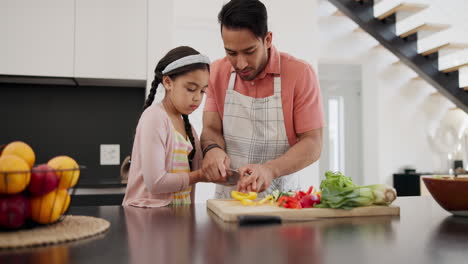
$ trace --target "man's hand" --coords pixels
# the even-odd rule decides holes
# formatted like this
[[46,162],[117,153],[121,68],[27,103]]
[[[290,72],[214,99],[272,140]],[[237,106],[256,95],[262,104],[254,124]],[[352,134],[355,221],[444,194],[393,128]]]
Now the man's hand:
[[237,186],[238,191],[244,192],[248,192],[252,191],[257,192],[261,192],[267,189],[270,185],[273,180],[278,177],[277,172],[271,167],[265,164],[249,164],[239,168],[241,176]]
[[230,165],[230,160],[226,153],[222,149],[218,148],[213,148],[207,152],[203,160],[202,167],[202,173],[204,178],[206,182],[210,182],[221,183],[226,182],[226,170]]

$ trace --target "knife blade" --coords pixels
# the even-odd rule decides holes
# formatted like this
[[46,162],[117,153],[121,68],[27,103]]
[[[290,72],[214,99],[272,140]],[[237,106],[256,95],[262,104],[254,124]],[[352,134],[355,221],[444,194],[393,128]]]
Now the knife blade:
[[236,170],[232,169],[228,169],[226,170],[227,176],[225,185],[236,185],[240,178],[240,173]]

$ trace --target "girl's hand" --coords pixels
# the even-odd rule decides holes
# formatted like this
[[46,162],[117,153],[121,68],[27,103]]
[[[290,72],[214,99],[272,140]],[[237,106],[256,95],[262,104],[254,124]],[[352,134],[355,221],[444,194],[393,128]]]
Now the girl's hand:
[[230,164],[230,160],[226,153],[222,149],[218,148],[214,148],[207,152],[203,160],[202,167],[202,176],[205,182],[209,182],[220,183],[226,182],[226,168],[229,168]]

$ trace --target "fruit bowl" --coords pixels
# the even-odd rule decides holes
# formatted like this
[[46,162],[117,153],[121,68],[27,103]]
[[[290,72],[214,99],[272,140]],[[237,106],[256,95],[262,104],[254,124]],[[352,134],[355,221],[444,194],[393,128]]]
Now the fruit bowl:
[[428,190],[432,196],[442,208],[451,213],[458,216],[463,216],[468,217],[468,177],[464,176],[423,176],[422,178]]
[[[2,185],[6,191],[16,189],[8,185],[12,185],[12,181],[4,180],[13,178],[11,176],[30,178],[30,182],[25,186],[24,190],[18,193],[6,193],[0,194],[0,231],[27,229],[45,225],[53,224],[61,221],[67,212],[71,202],[71,198],[74,194],[75,186],[79,179],[80,171],[85,168],[84,166],[68,169],[40,169],[40,165],[29,171],[0,171],[0,177],[3,181]],[[57,180],[53,181],[51,176],[56,177]],[[61,175],[60,179],[55,175]],[[68,188],[62,186],[64,186],[71,186]]]
[[79,165],[72,157],[62,155],[52,158],[45,164],[40,164],[35,166],[36,157],[34,151],[27,143],[20,141],[15,141],[0,147],[0,230],[13,230],[27,227],[42,224],[51,224],[57,222],[68,209],[74,189],[79,179],[80,171],[83,167]]

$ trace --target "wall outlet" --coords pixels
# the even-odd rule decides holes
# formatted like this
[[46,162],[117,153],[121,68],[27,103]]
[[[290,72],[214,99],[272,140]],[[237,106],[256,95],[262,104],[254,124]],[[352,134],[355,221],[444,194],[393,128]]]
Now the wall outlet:
[[120,165],[120,145],[118,144],[101,144],[100,147],[100,165]]

